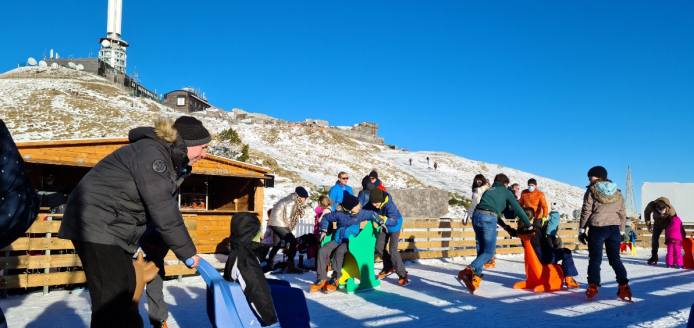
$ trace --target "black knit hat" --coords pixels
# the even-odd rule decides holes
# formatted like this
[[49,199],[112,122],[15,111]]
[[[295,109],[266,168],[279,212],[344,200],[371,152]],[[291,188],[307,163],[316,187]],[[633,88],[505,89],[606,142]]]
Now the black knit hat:
[[188,116],[181,116],[174,122],[174,127],[179,133],[187,147],[190,147],[207,144],[211,141],[211,136],[209,132],[198,119]]
[[378,179],[378,172],[374,171],[371,171],[369,175],[369,177],[371,177],[377,179]]
[[347,210],[350,211],[356,206],[360,204],[358,198],[352,195],[347,192],[345,192],[342,202],[342,207]]
[[536,186],[537,186],[537,182],[536,179],[532,178],[528,180],[528,185],[532,184]]
[[377,189],[372,190],[369,196],[369,202],[372,203],[382,203],[385,199],[385,197],[383,192],[381,189],[375,188]]
[[588,171],[588,177],[592,177],[591,176],[603,179],[607,179],[608,173],[606,169],[604,167],[600,166],[595,166]]
[[304,198],[308,198],[309,196],[309,195],[305,188],[304,188],[300,186],[298,187],[296,187],[295,192],[299,197]]

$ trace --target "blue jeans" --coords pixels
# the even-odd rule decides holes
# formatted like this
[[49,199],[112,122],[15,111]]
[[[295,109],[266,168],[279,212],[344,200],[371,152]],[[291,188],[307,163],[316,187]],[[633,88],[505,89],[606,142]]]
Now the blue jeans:
[[588,282],[594,284],[600,285],[600,268],[602,261],[603,245],[604,245],[609,262],[616,275],[616,279],[619,285],[625,285],[628,283],[627,272],[620,258],[620,248],[621,240],[620,227],[616,225],[601,227],[589,226],[587,239],[589,255],[588,274]]
[[481,276],[484,264],[490,261],[494,257],[497,238],[497,218],[493,215],[474,212],[472,218],[473,228],[475,232],[476,240],[479,246],[478,257],[468,266],[473,270],[476,275]]
[[6,321],[6,320],[1,308],[0,309],[0,328],[6,328],[8,327]]
[[572,253],[568,248],[551,249],[546,252],[542,252],[542,248],[534,248],[535,252],[542,265],[557,264],[557,262],[561,261],[562,270],[565,277],[574,277],[578,275],[578,272],[575,266],[574,261],[572,257]]

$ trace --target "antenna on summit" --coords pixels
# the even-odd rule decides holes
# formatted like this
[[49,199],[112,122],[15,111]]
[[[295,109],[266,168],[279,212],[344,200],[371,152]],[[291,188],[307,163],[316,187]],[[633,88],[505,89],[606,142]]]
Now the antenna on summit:
[[633,186],[631,176],[630,168],[629,166],[627,171],[626,192],[626,205],[625,203],[627,217],[637,217],[638,215],[635,208],[635,204]]

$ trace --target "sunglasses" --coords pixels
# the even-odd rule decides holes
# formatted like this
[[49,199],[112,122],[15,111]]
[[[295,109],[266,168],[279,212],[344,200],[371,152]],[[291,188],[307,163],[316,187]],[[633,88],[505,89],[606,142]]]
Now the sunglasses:
[[348,177],[344,177],[339,179],[343,180],[347,180],[350,178]]

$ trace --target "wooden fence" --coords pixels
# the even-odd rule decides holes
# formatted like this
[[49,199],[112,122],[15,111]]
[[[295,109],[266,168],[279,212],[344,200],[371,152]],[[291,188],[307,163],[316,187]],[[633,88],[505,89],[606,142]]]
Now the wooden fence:
[[[644,247],[650,249],[652,246],[652,239],[653,233],[648,231],[646,224],[640,222],[635,225],[635,230],[638,235],[637,237],[636,246],[639,247]],[[684,224],[683,226],[688,237],[694,235],[694,225],[690,224]],[[659,241],[660,247],[665,247],[665,231],[663,231],[660,236]]]

